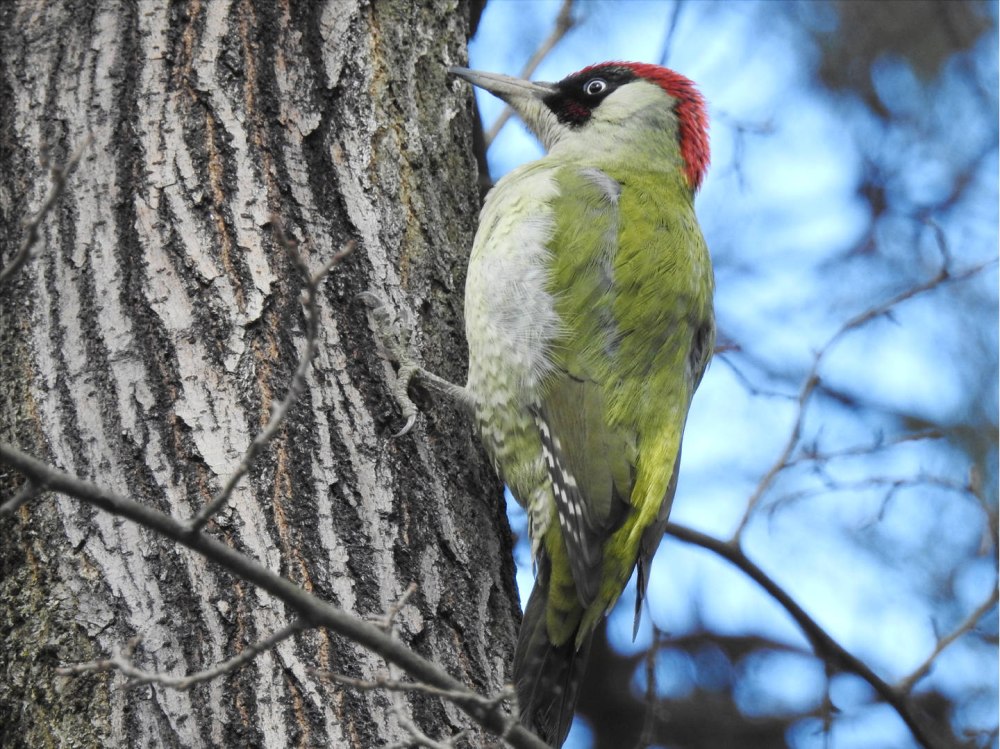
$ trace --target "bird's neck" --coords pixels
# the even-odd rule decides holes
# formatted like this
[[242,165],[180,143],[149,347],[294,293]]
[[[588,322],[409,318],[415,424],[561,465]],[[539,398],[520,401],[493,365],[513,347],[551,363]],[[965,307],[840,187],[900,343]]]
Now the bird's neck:
[[669,179],[684,179],[685,164],[679,146],[676,118],[656,107],[650,107],[631,114],[627,122],[612,121],[594,122],[584,130],[566,135],[553,145],[547,156],[554,161],[618,172],[626,171],[661,172]]

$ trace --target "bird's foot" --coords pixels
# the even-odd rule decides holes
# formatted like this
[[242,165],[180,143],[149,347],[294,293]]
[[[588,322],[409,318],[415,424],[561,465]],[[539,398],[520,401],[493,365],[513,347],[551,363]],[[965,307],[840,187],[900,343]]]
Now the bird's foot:
[[369,308],[369,318],[384,357],[391,363],[397,366],[396,378],[391,387],[393,396],[399,405],[405,420],[404,427],[392,437],[398,438],[408,433],[414,425],[418,414],[417,406],[409,396],[409,385],[421,370],[414,357],[415,326],[412,314],[408,309],[397,310],[386,300],[373,292],[369,291],[357,295]]
[[394,397],[399,404],[406,422],[402,429],[395,437],[403,436],[413,427],[419,410],[409,396],[409,386],[416,379],[429,390],[459,404],[470,415],[474,413],[475,400],[467,389],[438,376],[419,365],[414,354],[415,349],[416,327],[411,313],[406,309],[398,311],[382,298],[371,292],[363,292],[359,296],[369,308],[372,324],[387,359],[398,367],[393,392]]

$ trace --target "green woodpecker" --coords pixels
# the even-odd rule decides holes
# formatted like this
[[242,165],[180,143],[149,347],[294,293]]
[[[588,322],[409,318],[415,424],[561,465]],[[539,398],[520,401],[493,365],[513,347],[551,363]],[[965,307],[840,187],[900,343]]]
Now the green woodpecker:
[[473,406],[482,440],[515,498],[526,507],[537,576],[525,613],[515,654],[514,675],[522,722],[554,746],[560,745],[568,731],[594,628],[615,603],[634,570],[638,566],[637,627],[651,559],[661,539],[676,486],[683,430],[691,400],[712,354],[715,340],[712,267],[692,206],[709,161],[706,106],[690,79],[650,63],[611,62],[588,67],[552,85],[452,67],[451,72],[505,100],[544,144],[546,155],[505,175],[486,197],[468,268],[465,311],[470,360],[466,397]]

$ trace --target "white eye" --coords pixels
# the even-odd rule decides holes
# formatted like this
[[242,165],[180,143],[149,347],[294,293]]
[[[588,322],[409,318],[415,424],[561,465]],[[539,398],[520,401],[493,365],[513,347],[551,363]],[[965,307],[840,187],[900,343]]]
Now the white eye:
[[597,77],[586,82],[583,87],[584,93],[591,96],[595,96],[601,94],[608,88],[608,83],[603,79]]

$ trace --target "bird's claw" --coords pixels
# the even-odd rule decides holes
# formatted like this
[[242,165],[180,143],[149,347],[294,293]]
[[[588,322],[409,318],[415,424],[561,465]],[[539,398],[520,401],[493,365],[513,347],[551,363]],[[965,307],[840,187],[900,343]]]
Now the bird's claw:
[[418,409],[408,395],[409,385],[419,368],[419,367],[411,362],[409,362],[400,366],[393,389],[393,394],[402,411],[406,421],[401,430],[393,435],[393,439],[397,439],[407,434],[414,426],[418,413]]
[[416,419],[416,414],[413,414],[408,417],[406,422],[402,429],[393,435],[392,434],[392,439],[397,439],[407,434],[411,430],[415,423]]

